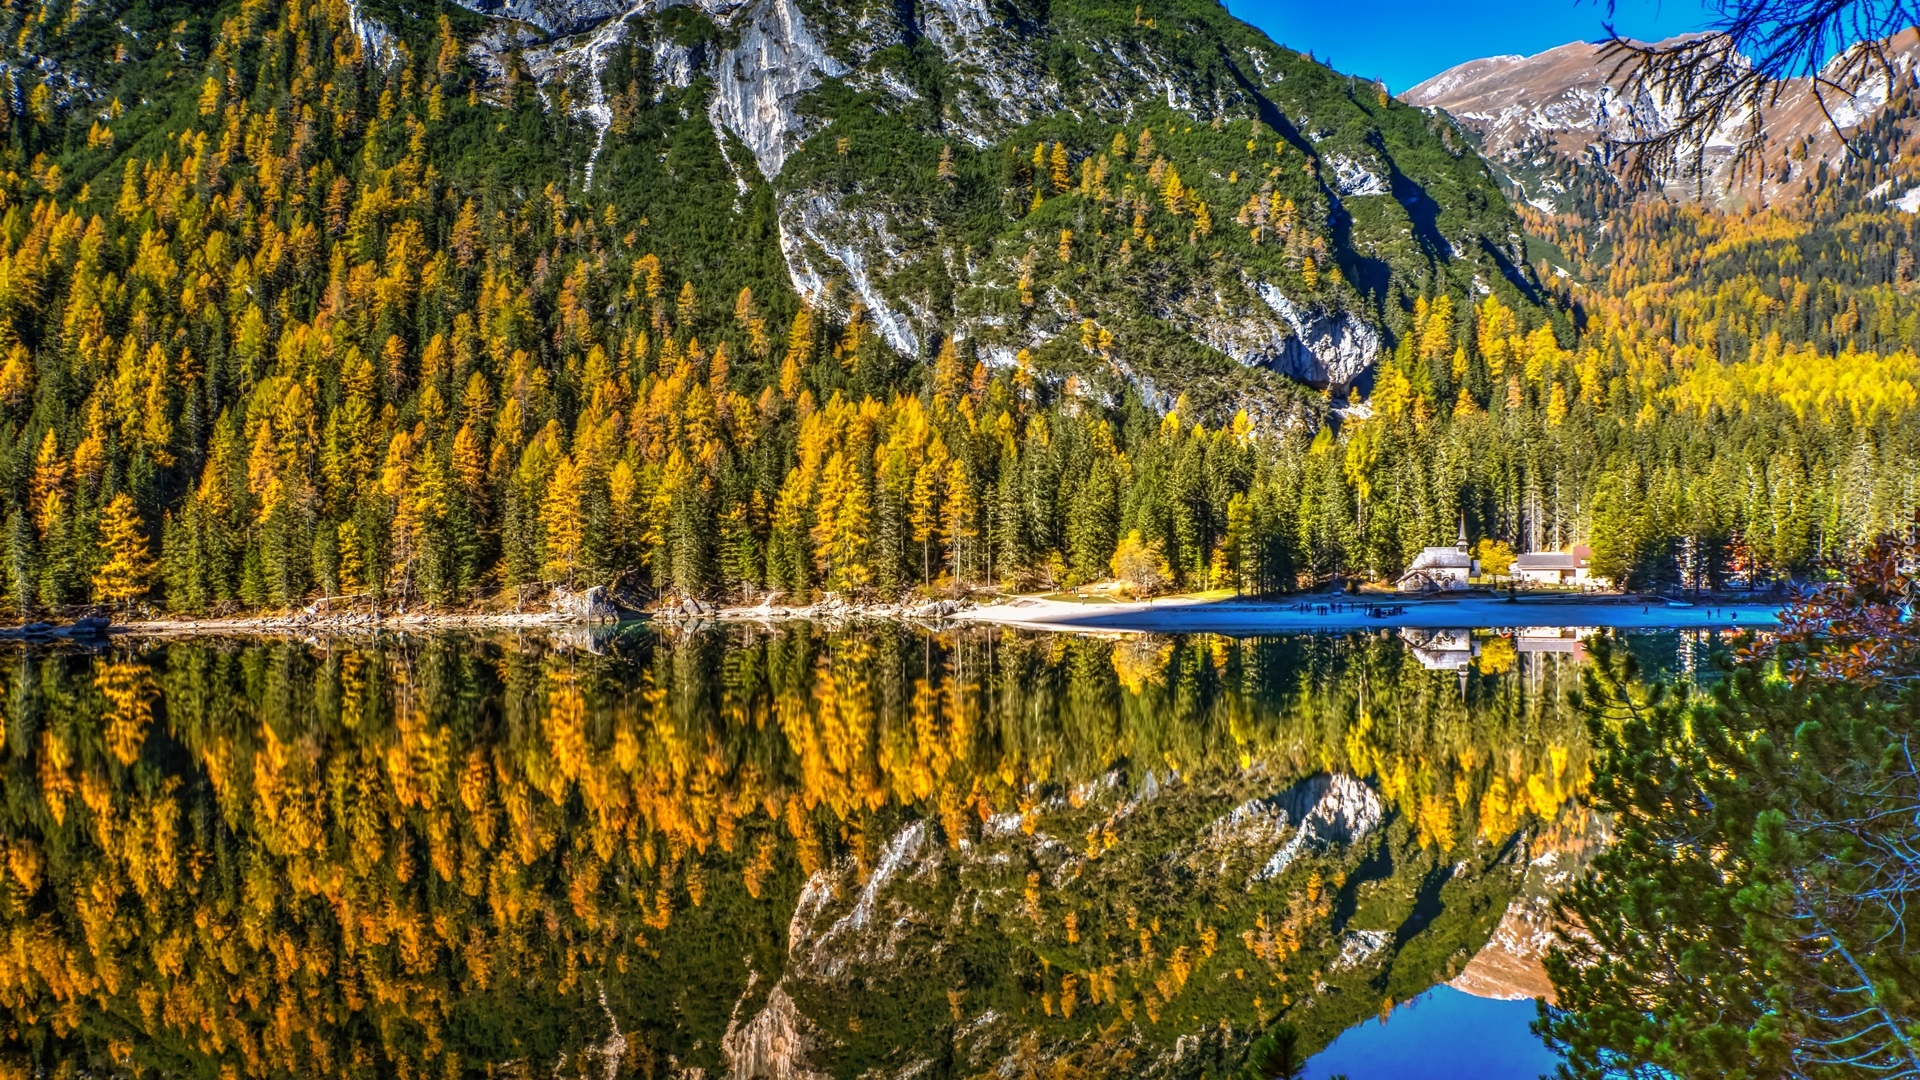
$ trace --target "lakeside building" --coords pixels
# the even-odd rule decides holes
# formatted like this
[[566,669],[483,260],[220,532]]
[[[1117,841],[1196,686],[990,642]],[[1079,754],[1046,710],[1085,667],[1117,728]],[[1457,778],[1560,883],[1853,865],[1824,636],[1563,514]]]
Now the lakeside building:
[[1511,576],[1528,585],[1595,587],[1606,585],[1603,580],[1594,578],[1591,573],[1591,549],[1585,545],[1577,545],[1566,551],[1546,551],[1525,553],[1516,557],[1510,571]]
[[1469,551],[1463,520],[1456,544],[1451,546],[1426,547],[1399,578],[1395,587],[1402,592],[1426,592],[1463,590],[1468,588],[1470,578],[1479,574],[1479,565]]

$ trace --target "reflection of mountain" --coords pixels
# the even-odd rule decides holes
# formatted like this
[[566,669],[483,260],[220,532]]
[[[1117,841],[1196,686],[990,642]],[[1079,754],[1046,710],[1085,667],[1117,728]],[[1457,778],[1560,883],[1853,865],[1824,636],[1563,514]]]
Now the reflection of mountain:
[[1427,966],[1435,956],[1464,963],[1491,928],[1520,874],[1516,848],[1477,843],[1450,854],[1422,848],[1408,823],[1382,823],[1380,802],[1365,785],[1341,775],[1312,778],[1232,806],[1222,796],[1265,787],[1257,773],[1227,784],[1104,785],[1079,808],[1060,804],[987,826],[977,840],[950,848],[921,820],[890,838],[864,883],[849,865],[815,874],[798,904],[785,981],[748,1030],[788,1034],[786,997],[798,1003],[809,1064],[835,1075],[911,1074],[931,1061],[954,1060],[968,1072],[1051,1059],[1090,1069],[1115,1060],[1132,1062],[1140,1074],[1167,1070],[1177,1061],[1230,1070],[1252,1035],[1284,1013],[1325,1040],[1368,1015],[1399,986],[1422,990],[1443,973]]
[[1565,814],[1550,828],[1532,838],[1530,859],[1525,878],[1486,944],[1449,985],[1476,996],[1505,1000],[1540,998],[1552,1002],[1555,995],[1543,962],[1548,950],[1556,943],[1557,923],[1552,902],[1581,873],[1606,841],[1606,822],[1597,816],[1576,810]]
[[943,1074],[1047,1066],[1128,1075],[1236,1068],[1249,1040],[1283,1017],[1320,1045],[1345,1027],[1462,970],[1524,884],[1530,836],[1565,807],[1585,773],[1582,731],[1563,705],[1572,670],[1550,656],[1520,675],[1428,673],[1400,641],[1366,638],[1100,640],[981,632],[929,637],[897,628],[828,635],[793,626],[779,632],[645,636],[604,642],[601,656],[524,641],[406,639],[374,649],[176,644],[135,657],[21,656],[6,674],[0,813],[1,1067],[257,1075],[462,1073],[505,1062],[539,1074]]

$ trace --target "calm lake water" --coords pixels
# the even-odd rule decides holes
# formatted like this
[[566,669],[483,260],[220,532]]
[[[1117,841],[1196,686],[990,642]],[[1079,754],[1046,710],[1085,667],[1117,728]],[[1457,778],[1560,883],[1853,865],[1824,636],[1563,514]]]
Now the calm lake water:
[[[407,637],[314,643],[212,640],[0,655],[0,1075],[311,1076],[1220,1076],[1238,1073],[1256,1039],[1287,1024],[1318,1075],[1372,1076],[1403,1032],[1435,1055],[1470,1063],[1492,1024],[1517,1046],[1533,1006],[1422,994],[1460,974],[1581,858],[1596,826],[1578,806],[1589,758],[1581,721],[1567,703],[1583,662],[1573,637],[1391,632],[1247,639],[789,626],[564,637]],[[1648,670],[1685,666],[1704,646],[1670,633],[1630,639]],[[1420,1024],[1484,1006],[1470,1022]]]

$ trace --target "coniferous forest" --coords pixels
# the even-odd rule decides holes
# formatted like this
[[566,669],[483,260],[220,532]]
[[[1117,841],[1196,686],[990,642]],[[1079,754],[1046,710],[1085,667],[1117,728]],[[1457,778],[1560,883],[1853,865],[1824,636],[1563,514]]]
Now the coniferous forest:
[[[11,70],[0,182],[0,585],[9,614],[136,601],[183,614],[290,607],[326,594],[441,606],[496,599],[535,583],[616,583],[647,596],[878,595],[990,585],[1060,588],[1110,577],[1122,560],[1146,561],[1167,586],[1281,593],[1341,578],[1392,579],[1421,547],[1467,532],[1524,550],[1591,543],[1596,572],[1628,587],[1769,585],[1913,517],[1920,466],[1912,216],[1831,199],[1746,215],[1645,204],[1612,217],[1611,264],[1578,278],[1524,272],[1490,290],[1433,274],[1416,296],[1392,291],[1380,359],[1346,394],[1283,387],[1288,408],[1248,408],[1204,377],[1143,388],[1127,374],[1148,365],[1092,317],[1039,350],[997,359],[954,334],[902,355],[846,291],[803,304],[779,259],[767,190],[742,183],[731,215],[698,209],[734,197],[725,144],[659,125],[685,106],[617,57],[600,76],[612,105],[603,148],[553,93],[513,70],[489,81],[465,51],[478,15],[427,5],[383,51],[357,32],[343,0],[244,2],[209,15],[144,6],[139,104],[66,109],[59,80]],[[1011,220],[1091,221],[1028,255],[1022,293],[1095,289],[1173,259],[1202,263],[1272,251],[1301,289],[1357,298],[1321,216],[1284,179],[1320,168],[1254,116],[1193,126],[1152,119],[1081,144],[1042,137],[1009,152],[942,149],[915,163],[931,184],[988,191]],[[10,0],[0,18],[16,43],[63,30],[43,6]],[[659,182],[587,187],[583,163]],[[1244,138],[1245,160],[1223,178],[1214,156]],[[838,169],[867,161],[843,136]]]

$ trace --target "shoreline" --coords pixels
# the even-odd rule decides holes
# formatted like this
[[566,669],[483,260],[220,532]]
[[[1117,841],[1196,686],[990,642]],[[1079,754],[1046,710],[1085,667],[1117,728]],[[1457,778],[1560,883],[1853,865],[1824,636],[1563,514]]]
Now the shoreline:
[[295,616],[246,616],[226,618],[152,619],[111,624],[110,633],[146,636],[186,636],[240,632],[273,633],[324,633],[347,635],[385,631],[416,632],[487,629],[557,629],[619,624],[617,620],[604,620],[597,623],[549,613],[506,614],[476,614],[448,613],[393,616],[340,618],[306,618]]
[[[358,636],[371,634],[533,630],[578,632],[650,624],[679,628],[723,624],[898,622],[926,626],[965,623],[1072,632],[1129,633],[1218,633],[1236,635],[1384,630],[1662,629],[1765,630],[1779,625],[1777,605],[1756,603],[1703,603],[1675,608],[1657,598],[1550,596],[1388,599],[1384,602],[1325,598],[1289,601],[1172,597],[1153,601],[1071,600],[1019,596],[985,602],[945,600],[916,604],[850,604],[833,600],[803,607],[724,607],[702,604],[697,614],[676,608],[586,619],[573,612],[420,612],[384,615],[306,613],[190,618],[149,618],[84,627],[40,623],[0,630],[0,640],[42,641],[89,640],[123,636],[149,638],[236,635]],[[1386,617],[1368,615],[1370,609],[1400,609]]]
[[[1689,607],[1672,607],[1659,598],[1565,597],[1552,596],[1527,598],[1391,599],[1378,603],[1363,599],[1281,601],[1169,599],[1155,602],[1080,602],[1023,597],[1005,603],[979,606],[952,615],[952,619],[1041,629],[1154,633],[1219,633],[1237,635],[1302,632],[1407,629],[1435,630],[1556,628],[1571,629],[1768,629],[1779,625],[1778,605],[1702,603]],[[1367,614],[1373,608],[1404,608],[1399,613],[1381,618]]]

